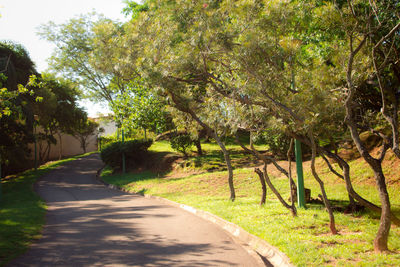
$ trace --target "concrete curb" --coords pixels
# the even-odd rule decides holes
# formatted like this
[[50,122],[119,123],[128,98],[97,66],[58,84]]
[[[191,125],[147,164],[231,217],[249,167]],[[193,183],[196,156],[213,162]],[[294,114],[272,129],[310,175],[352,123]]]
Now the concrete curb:
[[[256,258],[259,255],[253,255],[258,253],[260,255],[268,260],[273,266],[291,267],[295,266],[290,263],[290,259],[283,253],[265,241],[249,233],[240,227],[217,216],[213,214],[182,204],[157,196],[136,194],[117,186],[106,183],[99,177],[104,167],[97,171],[96,178],[103,184],[109,188],[122,191],[131,194],[143,196],[146,198],[157,200],[172,206],[180,208],[217,225],[233,236],[237,240]],[[257,253],[252,253],[249,248]],[[258,257],[259,261],[263,260]]]

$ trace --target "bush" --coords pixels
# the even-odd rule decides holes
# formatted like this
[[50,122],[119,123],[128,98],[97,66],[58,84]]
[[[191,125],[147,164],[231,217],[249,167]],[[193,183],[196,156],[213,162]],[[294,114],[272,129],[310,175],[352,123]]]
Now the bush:
[[147,152],[148,148],[152,145],[153,141],[150,139],[145,140],[129,140],[124,142],[120,141],[111,143],[107,145],[102,149],[101,153],[101,157],[103,162],[115,170],[122,168],[122,154],[125,153],[126,165],[129,166],[133,166],[138,165],[142,163],[145,157],[144,156]]
[[108,145],[115,142],[119,142],[118,141],[117,137],[112,135],[107,135],[109,136],[101,136],[98,138],[98,142],[101,143],[101,147],[102,149]]
[[[287,159],[287,152],[289,148],[290,144],[290,137],[289,137],[280,131],[276,129],[268,129],[256,137],[255,143],[261,144],[261,143],[266,145],[269,147],[269,151],[278,159]],[[311,153],[311,149],[306,145],[302,144],[301,149],[302,147],[302,152],[303,156]],[[292,150],[294,151],[294,146]]]
[[186,157],[187,155],[187,150],[191,148],[193,145],[193,141],[190,136],[189,134],[181,134],[171,137],[170,142],[172,149],[175,149],[173,150],[183,153]]

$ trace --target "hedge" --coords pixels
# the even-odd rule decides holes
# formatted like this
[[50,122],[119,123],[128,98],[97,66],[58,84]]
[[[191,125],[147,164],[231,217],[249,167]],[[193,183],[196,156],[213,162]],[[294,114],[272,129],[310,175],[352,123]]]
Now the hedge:
[[124,142],[120,141],[114,142],[107,145],[102,149],[101,154],[101,158],[103,162],[115,170],[122,168],[122,154],[125,153],[126,163],[127,166],[133,166],[138,165],[142,163],[145,157],[144,156],[147,152],[149,147],[152,145],[153,141],[150,139],[145,140],[141,139],[139,140],[129,140]]

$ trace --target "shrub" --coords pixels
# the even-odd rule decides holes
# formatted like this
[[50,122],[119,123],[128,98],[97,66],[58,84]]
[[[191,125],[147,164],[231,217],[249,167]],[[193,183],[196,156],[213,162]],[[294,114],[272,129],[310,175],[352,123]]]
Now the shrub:
[[170,143],[173,150],[183,153],[186,157],[187,155],[187,150],[191,148],[193,145],[193,141],[190,136],[189,134],[180,134],[170,138]]
[[101,149],[105,148],[108,145],[115,142],[119,142],[118,141],[117,137],[112,135],[107,135],[109,136],[100,136],[98,139],[98,141],[101,145]]
[[111,143],[105,146],[101,152],[101,157],[104,163],[108,165],[114,169],[122,169],[122,154],[125,153],[125,157],[127,166],[133,166],[138,165],[142,163],[145,157],[144,156],[147,152],[148,148],[152,145],[153,141],[150,139],[145,140],[129,140],[124,142],[120,141]]
[[[282,159],[286,159],[288,150],[290,145],[290,137],[289,137],[282,132],[276,129],[268,129],[265,131],[257,136],[255,142],[259,144],[261,143],[266,145],[269,147],[269,151],[277,158]],[[311,153],[311,149],[307,146],[303,144],[302,145],[302,152],[303,156]],[[294,152],[294,147],[293,150]]]

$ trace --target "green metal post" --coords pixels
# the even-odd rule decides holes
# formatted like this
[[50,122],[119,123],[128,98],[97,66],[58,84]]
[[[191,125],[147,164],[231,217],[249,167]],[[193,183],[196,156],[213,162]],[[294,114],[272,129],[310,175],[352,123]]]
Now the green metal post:
[[[124,151],[122,154],[122,164],[123,172],[125,175],[126,171],[125,156],[125,155]],[[124,143],[124,130],[122,127],[122,143]]]
[[302,159],[301,143],[299,140],[295,139],[295,152],[296,160],[297,180],[297,191],[298,203],[298,207],[303,208],[305,208],[305,199],[304,180],[303,176]]

